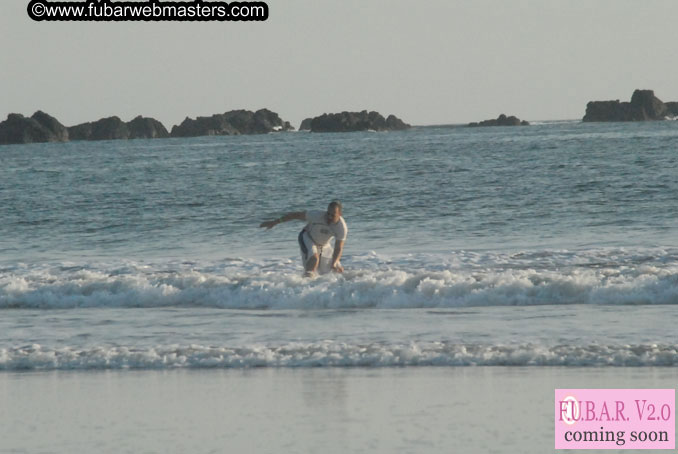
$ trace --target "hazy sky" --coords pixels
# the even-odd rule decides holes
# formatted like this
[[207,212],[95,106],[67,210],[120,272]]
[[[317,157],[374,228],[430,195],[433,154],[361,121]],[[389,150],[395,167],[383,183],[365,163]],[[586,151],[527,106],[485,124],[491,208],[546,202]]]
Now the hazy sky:
[[663,101],[678,101],[678,52],[675,41],[678,0],[535,0],[531,1],[491,0],[381,0],[268,0],[270,18],[264,22],[124,22],[33,22],[26,13],[27,0],[0,0],[0,117],[12,112],[28,115],[41,108],[68,126],[117,114],[126,122],[139,114],[155,117],[170,128],[188,116],[209,115],[239,108],[255,110],[266,106],[297,126],[303,118],[329,112],[366,109],[395,114],[411,124],[461,123],[493,118],[502,112],[530,120],[582,118],[587,100],[629,99],[634,88],[651,88]]

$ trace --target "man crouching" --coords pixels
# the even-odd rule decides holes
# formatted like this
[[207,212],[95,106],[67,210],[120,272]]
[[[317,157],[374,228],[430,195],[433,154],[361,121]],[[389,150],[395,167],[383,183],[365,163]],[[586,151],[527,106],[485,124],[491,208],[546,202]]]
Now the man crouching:
[[270,229],[279,223],[295,220],[307,221],[306,225],[299,234],[298,239],[306,276],[310,277],[316,274],[321,260],[323,248],[328,246],[331,238],[335,238],[334,252],[331,261],[331,270],[339,273],[343,272],[343,268],[339,261],[341,257],[348,230],[346,223],[342,215],[342,204],[335,200],[328,205],[326,212],[319,210],[312,210],[288,213],[275,220],[262,222],[259,227]]

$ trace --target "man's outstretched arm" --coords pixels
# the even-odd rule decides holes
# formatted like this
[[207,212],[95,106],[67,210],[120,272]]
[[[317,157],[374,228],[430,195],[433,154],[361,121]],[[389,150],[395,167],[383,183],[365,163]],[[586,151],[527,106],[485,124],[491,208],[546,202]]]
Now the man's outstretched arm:
[[269,221],[265,221],[260,224],[260,227],[270,229],[276,225],[281,223],[293,220],[297,220],[306,221],[306,211],[300,211],[298,212],[291,212],[286,214],[281,217],[274,220]]

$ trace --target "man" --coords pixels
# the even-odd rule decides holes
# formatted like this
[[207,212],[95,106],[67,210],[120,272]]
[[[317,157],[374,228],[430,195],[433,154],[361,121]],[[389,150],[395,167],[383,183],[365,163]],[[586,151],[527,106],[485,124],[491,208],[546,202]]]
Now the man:
[[315,274],[319,266],[323,248],[328,246],[331,238],[335,237],[334,252],[331,261],[331,270],[338,273],[343,272],[343,268],[339,261],[341,257],[348,230],[346,223],[342,216],[342,204],[335,200],[328,205],[327,211],[313,210],[288,213],[277,219],[261,223],[260,227],[270,229],[280,223],[295,220],[307,221],[306,225],[300,233],[298,238],[305,270],[305,275],[309,277]]

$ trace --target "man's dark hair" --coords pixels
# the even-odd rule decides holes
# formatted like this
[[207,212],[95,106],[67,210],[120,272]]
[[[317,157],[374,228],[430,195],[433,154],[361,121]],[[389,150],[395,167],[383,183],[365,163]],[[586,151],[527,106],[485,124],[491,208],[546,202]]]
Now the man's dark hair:
[[337,200],[333,200],[328,206],[328,211],[335,207],[337,207],[338,208],[340,213],[343,213],[343,207],[340,201]]

